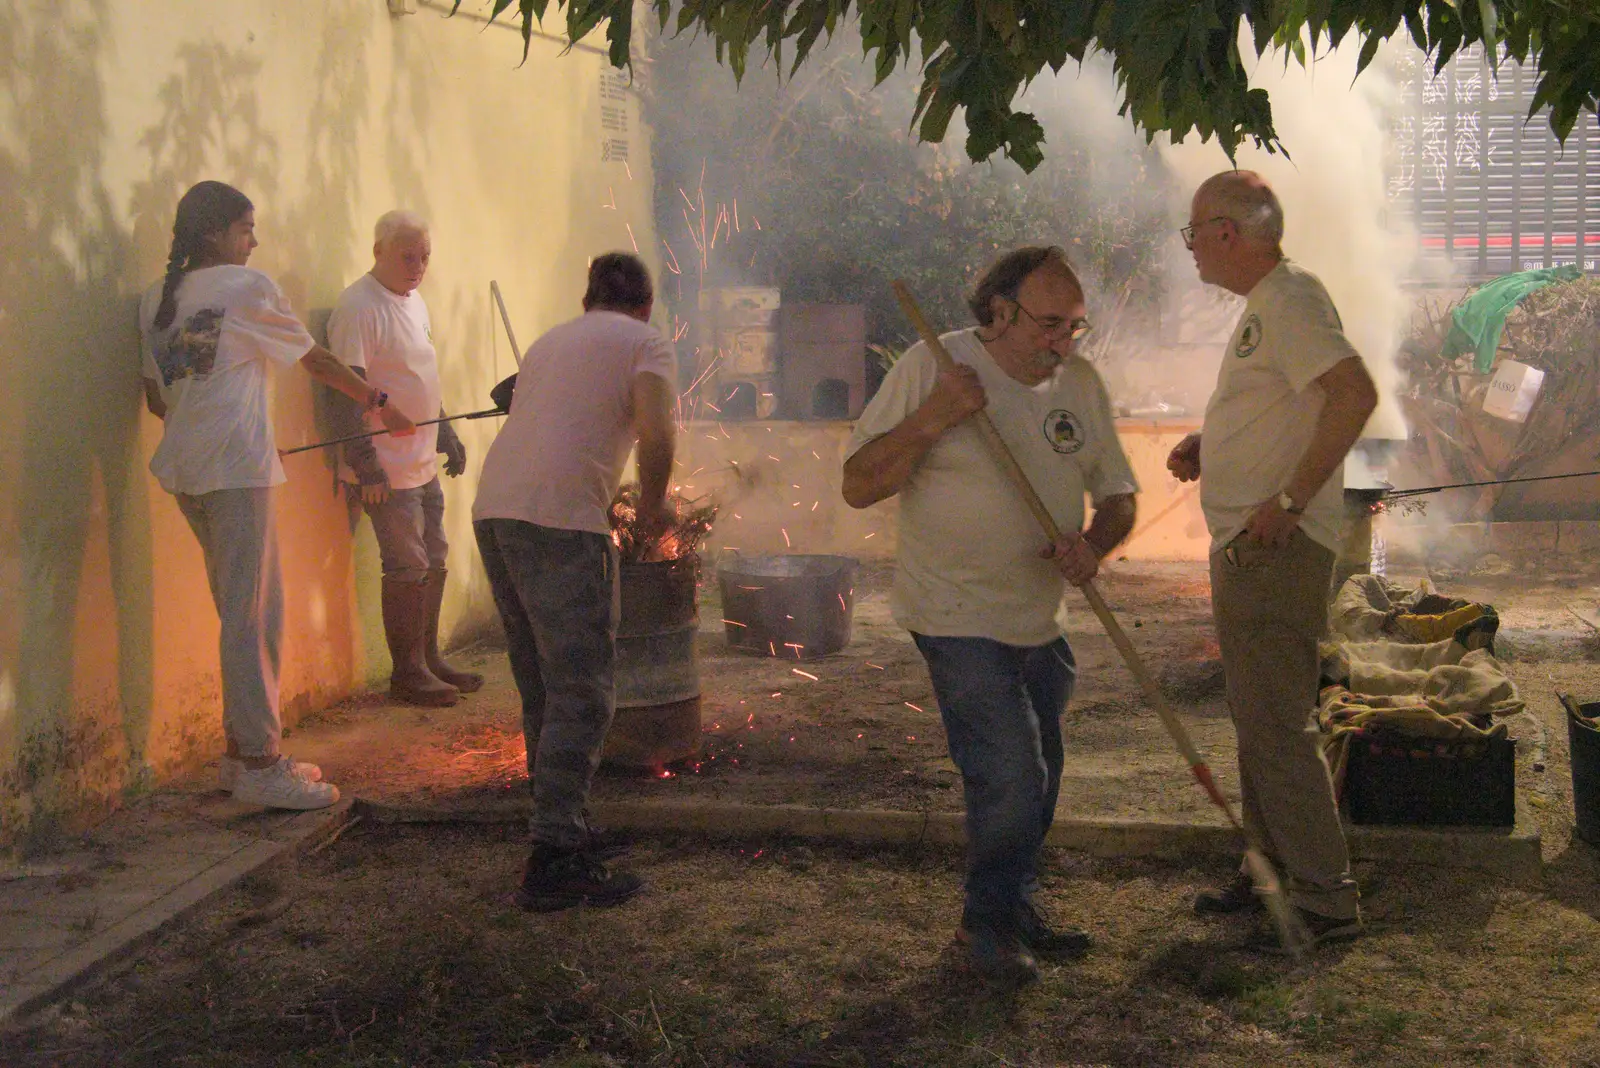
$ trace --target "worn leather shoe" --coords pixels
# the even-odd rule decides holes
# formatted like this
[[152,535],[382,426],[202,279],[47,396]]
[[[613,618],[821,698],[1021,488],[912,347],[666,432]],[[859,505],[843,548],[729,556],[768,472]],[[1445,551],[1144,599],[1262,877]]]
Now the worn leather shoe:
[[1201,891],[1195,898],[1193,908],[1196,915],[1228,915],[1262,910],[1265,906],[1256,893],[1251,878],[1245,873],[1241,872],[1228,884],[1223,887]]
[[512,900],[526,910],[540,912],[556,911],[584,904],[600,907],[617,905],[631,898],[643,889],[643,879],[631,873],[610,871],[591,855],[581,850],[559,848],[542,844],[535,846],[527,861],[522,882]]

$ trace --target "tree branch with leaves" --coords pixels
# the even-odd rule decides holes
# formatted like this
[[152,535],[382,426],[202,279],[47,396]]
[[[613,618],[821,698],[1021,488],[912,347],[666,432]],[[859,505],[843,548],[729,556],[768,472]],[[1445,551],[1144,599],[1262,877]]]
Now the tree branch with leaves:
[[[1249,59],[1281,47],[1305,62],[1307,48],[1360,43],[1360,70],[1370,64],[1382,42],[1405,34],[1441,67],[1462,48],[1476,44],[1536,67],[1538,81],[1529,116],[1548,107],[1551,129],[1564,141],[1583,110],[1596,111],[1600,95],[1600,5],[1588,0],[647,0],[664,32],[705,34],[715,45],[717,58],[742,80],[753,53],[792,73],[849,18],[858,20],[862,44],[881,81],[897,69],[917,65],[923,82],[910,121],[923,140],[942,142],[956,113],[965,114],[967,156],[977,162],[1000,152],[1031,172],[1043,159],[1044,130],[1035,116],[1014,106],[1030,80],[1098,52],[1111,57],[1122,96],[1122,112],[1151,140],[1157,135],[1214,137],[1230,156],[1247,140],[1269,151],[1281,150],[1267,91],[1249,86]],[[565,36],[574,44],[604,25],[611,63],[629,67],[635,0],[492,0],[492,19],[513,11],[527,44],[552,5],[566,16]]]

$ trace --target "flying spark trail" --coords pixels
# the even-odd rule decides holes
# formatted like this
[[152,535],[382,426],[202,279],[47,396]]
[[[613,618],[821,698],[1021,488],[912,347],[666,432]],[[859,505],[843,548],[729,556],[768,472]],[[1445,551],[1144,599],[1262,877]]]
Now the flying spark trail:
[[737,199],[735,198],[733,202],[733,216],[735,232],[740,232]]
[[610,198],[609,202],[601,205],[602,209],[616,210],[614,192],[611,186],[608,186],[608,193]]
[[740,622],[725,618],[720,620],[725,624],[747,629],[747,625]]
[[818,507],[821,501],[815,501],[813,505],[810,510],[814,512]]
[[842,594],[836,594],[841,605],[841,610],[848,610],[846,603]]
[[886,670],[881,666],[870,662],[866,662],[866,666],[873,669],[880,670]]
[[639,249],[631,228],[631,224],[625,223],[625,226],[629,235],[635,255],[639,253]]
[[813,681],[819,681],[818,676],[809,673],[797,668],[791,669],[793,673],[809,679]]
[[876,532],[865,535],[864,540],[867,540],[875,536],[876,536]]
[[779,528],[785,540],[786,548],[792,548],[792,544],[785,528]]
[[625,171],[629,180],[632,181],[631,167],[629,166],[628,161],[624,160]]
[[767,458],[772,460],[775,462],[781,462],[780,458],[776,457],[777,456],[771,454],[767,454]]
[[681,271],[676,260],[675,253],[668,242],[663,239],[662,242],[669,255],[669,269],[675,274],[681,274]]
[[904,702],[908,707],[920,713],[925,711],[924,709],[908,701]]
[[689,210],[694,210],[694,207],[683,188],[679,185],[678,190],[683,198],[686,205]]

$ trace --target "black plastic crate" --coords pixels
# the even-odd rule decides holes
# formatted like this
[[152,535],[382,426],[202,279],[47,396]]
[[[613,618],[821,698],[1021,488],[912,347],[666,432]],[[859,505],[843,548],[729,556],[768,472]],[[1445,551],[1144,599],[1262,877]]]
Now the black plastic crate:
[[1378,730],[1359,731],[1350,739],[1343,798],[1350,819],[1355,824],[1449,826],[1512,826],[1515,821],[1515,743],[1507,737],[1460,740],[1431,739]]

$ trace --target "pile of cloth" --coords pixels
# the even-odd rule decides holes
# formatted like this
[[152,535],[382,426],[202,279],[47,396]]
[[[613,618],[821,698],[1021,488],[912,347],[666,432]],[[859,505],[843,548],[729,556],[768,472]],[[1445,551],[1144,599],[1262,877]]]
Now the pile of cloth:
[[1337,791],[1342,797],[1349,741],[1357,730],[1382,730],[1412,737],[1449,741],[1502,737],[1507,733],[1506,718],[1523,712],[1526,704],[1492,652],[1498,617],[1492,606],[1443,597],[1427,581],[1413,590],[1392,584],[1377,575],[1355,575],[1344,584],[1330,609],[1330,636],[1321,646],[1322,687],[1319,696],[1319,719],[1325,735],[1324,744]]

